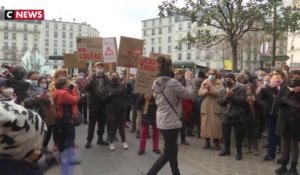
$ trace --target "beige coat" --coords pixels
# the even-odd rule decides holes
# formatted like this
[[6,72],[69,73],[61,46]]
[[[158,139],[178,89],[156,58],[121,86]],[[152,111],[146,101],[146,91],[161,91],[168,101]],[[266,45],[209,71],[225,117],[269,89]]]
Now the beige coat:
[[[198,95],[203,97],[203,100],[201,106],[201,137],[206,138],[221,138],[223,137],[222,130],[222,112],[223,112],[222,108],[218,103],[218,98],[220,94],[220,92],[223,88],[222,82],[218,79],[214,82],[210,82],[207,78],[202,84],[198,92]],[[211,84],[211,88],[208,92],[208,90],[204,88],[204,83],[206,82]]]

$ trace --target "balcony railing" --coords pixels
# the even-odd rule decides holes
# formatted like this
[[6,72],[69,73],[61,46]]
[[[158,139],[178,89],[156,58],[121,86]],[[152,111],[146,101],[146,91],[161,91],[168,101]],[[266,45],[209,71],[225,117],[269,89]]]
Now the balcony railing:
[[22,32],[35,33],[39,33],[42,31],[39,29],[29,28],[25,29],[24,27],[16,27],[8,26],[10,27],[0,26],[0,31],[5,31],[18,32]]

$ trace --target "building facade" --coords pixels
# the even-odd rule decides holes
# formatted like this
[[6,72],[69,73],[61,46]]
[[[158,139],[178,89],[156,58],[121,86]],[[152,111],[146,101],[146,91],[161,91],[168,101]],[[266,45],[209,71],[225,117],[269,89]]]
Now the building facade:
[[88,36],[95,37],[99,36],[99,31],[88,24],[84,22],[82,23],[77,23],[74,18],[73,22],[65,22],[60,19],[59,20],[29,21],[22,21],[4,20],[4,7],[1,7],[0,14],[0,39],[4,42],[0,42],[0,64],[12,64],[19,64],[21,59],[26,52],[36,53],[36,51],[45,58],[46,62],[45,65],[48,65],[50,69],[54,70],[63,66],[63,61],[53,60],[49,60],[49,57],[58,55],[62,56],[66,53],[72,53],[77,50],[76,45],[76,36]]
[[[185,16],[171,16],[173,17],[161,18],[157,18],[145,20],[142,21],[142,36],[145,42],[144,47],[144,56],[149,56],[150,52],[157,52],[171,55],[173,62],[181,64],[194,63],[200,66],[211,67],[219,69],[224,69],[224,60],[231,59],[231,48],[228,42],[222,42],[217,45],[208,47],[201,47],[191,44],[180,44],[179,41],[186,36],[188,32],[195,33],[199,30],[213,34],[219,31],[209,26],[199,27],[197,23],[191,23]],[[262,32],[248,32],[239,40],[238,55],[238,69],[254,70],[264,66],[270,66],[270,60],[261,61],[262,54],[260,52],[261,43],[268,42],[268,53],[266,56],[270,57],[272,48],[272,37]],[[278,38],[276,46],[276,56],[286,55],[287,41],[287,37],[286,34]]]

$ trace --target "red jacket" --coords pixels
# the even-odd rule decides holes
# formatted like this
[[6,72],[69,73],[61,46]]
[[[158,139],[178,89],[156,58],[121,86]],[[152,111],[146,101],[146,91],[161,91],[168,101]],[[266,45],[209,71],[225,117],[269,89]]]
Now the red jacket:
[[78,108],[77,106],[79,98],[78,93],[77,94],[76,90],[72,90],[71,92],[65,89],[57,89],[59,90],[55,90],[53,96],[56,108],[56,117],[61,118],[63,117],[63,104],[65,104],[72,105],[73,107],[72,116],[75,118],[78,112]]
[[186,122],[190,121],[193,108],[192,100],[184,100],[186,99],[182,100],[182,110],[184,114],[184,121]]

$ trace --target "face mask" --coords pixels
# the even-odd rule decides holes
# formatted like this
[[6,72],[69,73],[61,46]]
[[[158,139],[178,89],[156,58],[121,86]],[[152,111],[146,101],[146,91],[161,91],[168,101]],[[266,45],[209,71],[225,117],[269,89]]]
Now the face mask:
[[11,98],[12,98],[14,91],[14,89],[12,88],[6,88],[2,90],[2,92],[6,97]]
[[46,89],[47,88],[47,84],[46,83],[42,83],[39,85],[42,89]]
[[119,82],[118,81],[118,78],[112,78],[112,82],[115,83]]
[[292,80],[288,82],[288,87],[293,88],[298,87],[296,86],[300,86],[300,80]]
[[263,83],[266,87],[269,83],[269,81],[264,81]]
[[227,87],[232,87],[233,84],[231,80],[228,80],[226,81]]
[[264,77],[262,76],[258,76],[258,80],[261,80],[259,81],[263,80]]
[[38,81],[36,80],[31,80],[31,86],[37,86],[38,85]]
[[101,68],[96,68],[96,73],[102,73],[103,71],[103,69]]
[[211,81],[214,81],[216,78],[216,76],[214,75],[209,75],[208,79]]

